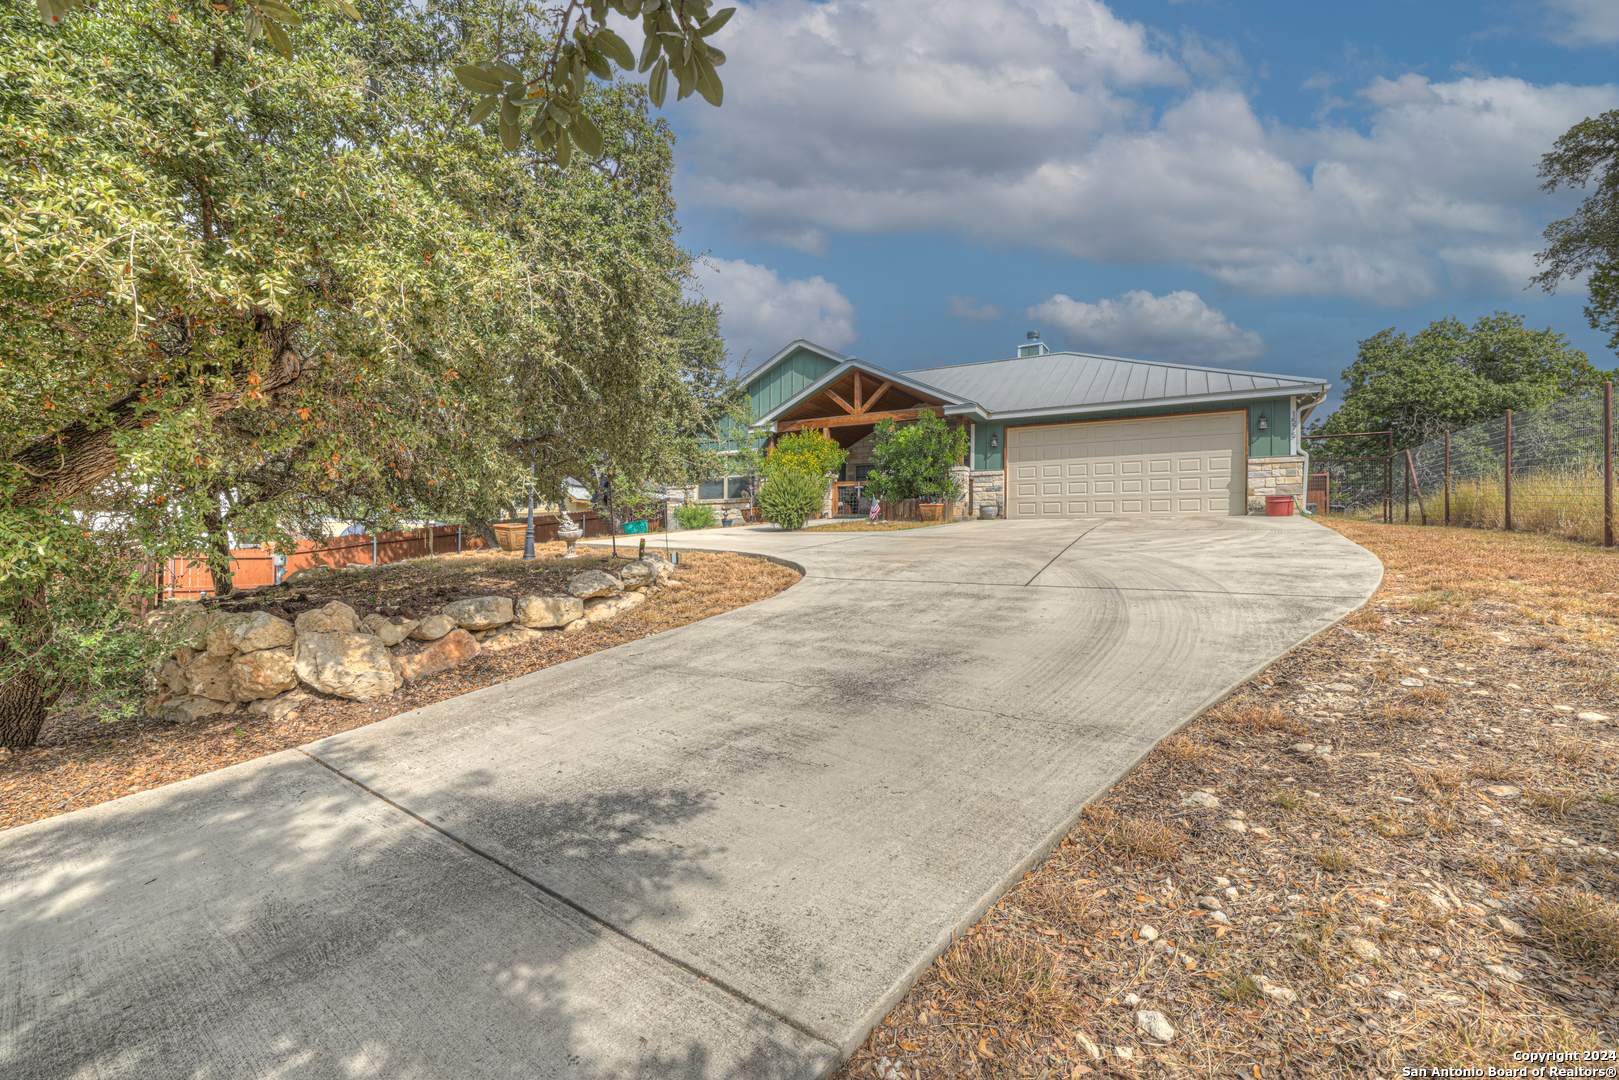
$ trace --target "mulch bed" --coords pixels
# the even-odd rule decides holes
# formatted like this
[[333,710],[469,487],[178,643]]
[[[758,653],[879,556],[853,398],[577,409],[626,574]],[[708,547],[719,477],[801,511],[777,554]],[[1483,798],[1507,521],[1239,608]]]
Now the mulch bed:
[[[1289,655],[1165,743],[1097,804],[1055,852],[936,961],[836,1078],[1149,1076],[1395,1078],[1403,1067],[1521,1065],[1514,1052],[1589,1051],[1607,1059],[1567,1063],[1610,1069],[1619,1039],[1619,794],[1619,703],[1615,632],[1619,627],[1619,555],[1544,536],[1330,523],[1383,558],[1389,574],[1369,607]],[[1160,1012],[1175,1030],[1168,1043],[1143,1033],[1137,1013]],[[1182,802],[1199,789],[1219,799],[1217,808]],[[1327,755],[1291,747],[1330,744]],[[1218,900],[1223,921],[1199,897]]]
[[[536,644],[481,655],[460,667],[410,683],[385,698],[360,703],[323,695],[278,721],[260,719],[240,711],[181,724],[146,718],[106,722],[94,713],[66,707],[54,711],[36,747],[0,762],[0,829],[17,826],[287,749],[767,598],[796,582],[800,575],[781,566],[740,555],[683,553],[673,583],[627,614],[577,633],[553,632]],[[561,593],[569,576],[590,568],[610,568],[611,557],[588,556],[562,561],[563,543],[539,546],[535,563],[487,552],[415,560],[371,571],[336,574],[308,586],[256,591],[235,609],[291,614],[338,599],[355,607],[362,616],[372,611],[414,617],[450,600],[479,596]]]

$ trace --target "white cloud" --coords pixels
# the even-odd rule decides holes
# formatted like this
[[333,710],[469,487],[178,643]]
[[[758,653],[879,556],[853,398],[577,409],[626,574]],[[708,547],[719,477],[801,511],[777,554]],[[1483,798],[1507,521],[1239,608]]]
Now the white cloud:
[[1575,47],[1619,42],[1619,5],[1612,0],[1547,0],[1547,8],[1554,21],[1553,40],[1565,45]]
[[694,267],[702,295],[722,306],[722,328],[733,365],[753,366],[795,339],[805,338],[837,351],[857,340],[854,306],[837,286],[818,275],[807,278],[783,280],[775,270],[740,260],[704,259]]
[[[1546,218],[1567,213],[1575,197],[1546,199],[1534,175],[1539,156],[1575,121],[1619,105],[1619,86],[1541,86],[1510,78],[1376,79],[1354,98],[1363,129],[1322,118],[1314,127],[1291,127],[1263,120],[1238,82],[1211,75],[1210,45],[1182,36],[1178,45],[1092,0],[764,0],[741,8],[724,32],[726,105],[688,111],[694,132],[682,142],[681,198],[734,209],[755,233],[809,251],[825,251],[827,234],[949,231],[992,244],[1027,244],[1105,263],[1189,265],[1245,294],[1337,296],[1403,305],[1437,297],[1463,275],[1476,284],[1496,265],[1504,274],[1538,249]],[[1155,112],[1145,92],[1167,86],[1177,95],[1170,106]],[[1447,252],[1495,252],[1451,264]]]
[[960,319],[973,324],[988,322],[1001,318],[1003,311],[1001,305],[991,304],[978,305],[976,297],[965,297],[950,295],[945,297],[948,317]]
[[1059,294],[1025,312],[1030,318],[1057,327],[1066,346],[1079,350],[1134,357],[1145,356],[1169,361],[1224,366],[1244,366],[1264,355],[1268,348],[1258,333],[1240,328],[1219,310],[1210,308],[1197,293],[1180,290],[1159,297],[1145,290],[1133,290],[1116,298],[1087,303]]

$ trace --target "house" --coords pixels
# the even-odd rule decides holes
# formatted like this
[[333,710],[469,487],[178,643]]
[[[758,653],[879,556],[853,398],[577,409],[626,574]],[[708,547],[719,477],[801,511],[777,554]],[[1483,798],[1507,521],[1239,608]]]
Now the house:
[[[1131,516],[1236,515],[1263,511],[1266,494],[1303,495],[1307,459],[1300,444],[1301,427],[1331,386],[1317,379],[1050,350],[1033,333],[1009,358],[899,372],[798,339],[746,375],[753,427],[730,445],[733,450],[747,440],[760,447],[789,432],[819,429],[850,452],[829,500],[828,511],[860,513],[875,425],[879,420],[913,421],[926,410],[966,429],[971,449],[959,472],[973,509],[993,503],[1010,519]],[[723,504],[745,497],[749,477],[717,477],[694,492],[698,499]]]

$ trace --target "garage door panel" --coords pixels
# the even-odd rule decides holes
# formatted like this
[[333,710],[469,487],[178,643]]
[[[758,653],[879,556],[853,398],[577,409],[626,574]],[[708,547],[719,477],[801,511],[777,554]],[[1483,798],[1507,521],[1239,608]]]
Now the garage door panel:
[[1243,513],[1244,499],[1235,486],[1246,474],[1246,413],[1237,411],[1207,415],[1090,422],[1007,429],[1007,459],[1015,482],[1010,516],[1017,518],[1130,516],[1228,515]]

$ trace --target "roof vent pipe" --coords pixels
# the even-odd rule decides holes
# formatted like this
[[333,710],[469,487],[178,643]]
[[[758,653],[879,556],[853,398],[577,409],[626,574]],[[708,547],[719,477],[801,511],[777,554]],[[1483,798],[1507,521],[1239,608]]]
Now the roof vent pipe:
[[1031,330],[1026,333],[1026,339],[1030,341],[1036,341],[1040,339],[1040,332],[1036,330]]

